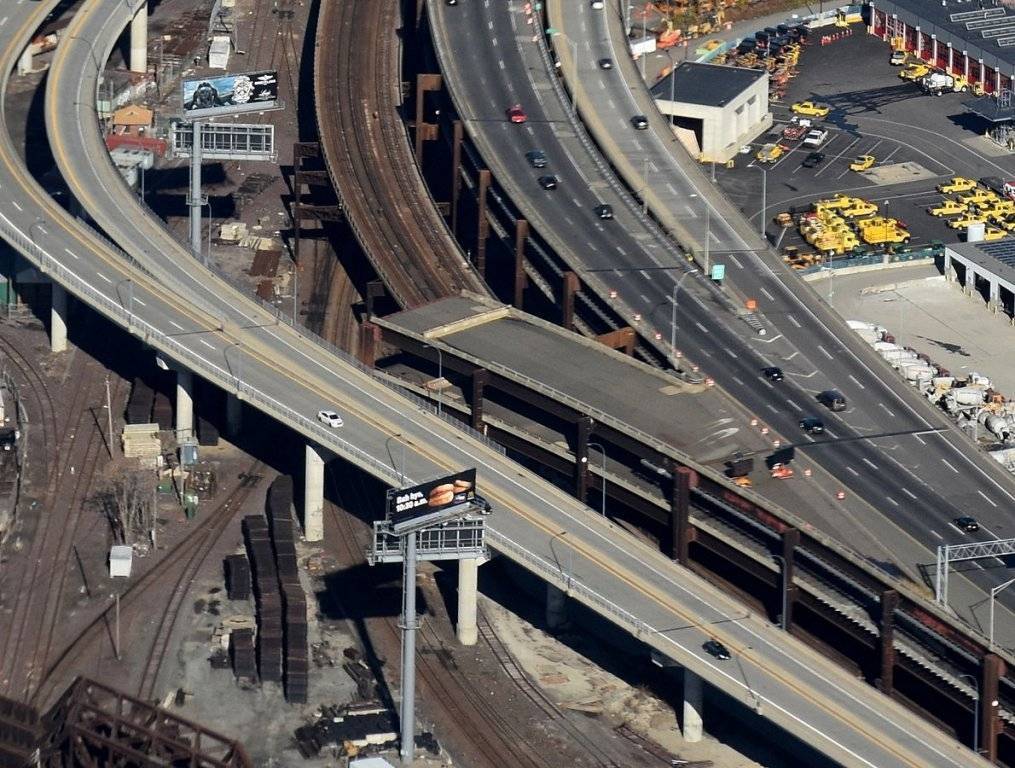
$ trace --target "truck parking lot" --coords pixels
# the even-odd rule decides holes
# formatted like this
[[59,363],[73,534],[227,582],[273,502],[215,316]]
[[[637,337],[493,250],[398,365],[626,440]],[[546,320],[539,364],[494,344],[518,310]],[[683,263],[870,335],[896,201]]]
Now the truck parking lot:
[[[773,222],[779,212],[808,210],[815,201],[843,193],[877,204],[879,215],[899,219],[910,232],[912,245],[960,240],[960,232],[948,227],[946,219],[929,215],[926,210],[941,203],[943,196],[935,187],[952,176],[1015,178],[1015,157],[983,137],[987,125],[962,107],[972,94],[947,93],[938,97],[925,93],[918,84],[899,78],[900,67],[890,65],[891,48],[878,38],[867,35],[862,25],[852,25],[853,34],[824,46],[810,44],[800,57],[800,74],[790,82],[785,99],[770,105],[776,122],[769,133],[758,138],[747,153],[737,155],[733,168],[717,167],[714,176],[724,191],[760,227],[762,186],[765,182],[766,231],[774,243],[784,230]],[[793,118],[792,103],[810,101],[830,106],[827,117],[810,117],[815,127],[829,132],[819,146],[803,146],[803,137],[788,140],[781,134]],[[762,146],[775,143],[785,149],[772,162],[762,163],[755,157]],[[810,248],[795,228],[788,228],[779,245]],[[861,172],[849,167],[863,155],[874,155],[874,166]]]

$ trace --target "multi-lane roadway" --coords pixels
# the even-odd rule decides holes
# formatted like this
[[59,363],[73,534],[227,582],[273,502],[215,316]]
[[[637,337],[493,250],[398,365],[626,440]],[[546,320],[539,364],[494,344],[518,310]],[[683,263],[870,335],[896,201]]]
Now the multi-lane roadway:
[[[570,104],[556,96],[522,3],[431,3],[434,33],[446,82],[470,134],[502,186],[545,239],[591,284],[617,291],[628,307],[668,340],[673,296],[677,297],[677,347],[748,408],[823,464],[849,491],[857,493],[917,539],[931,552],[942,542],[968,542],[974,538],[951,525],[954,518],[971,512],[982,519],[988,536],[1002,529],[1004,508],[1015,501],[1010,478],[983,456],[938,413],[926,404],[815,299],[797,279],[770,262],[740,230],[744,220],[714,215],[709,222],[723,247],[738,251],[734,280],[758,301],[772,327],[764,338],[723,310],[692,277],[675,291],[687,264],[677,247],[665,247],[643,222],[631,200],[619,192],[587,144],[577,137]],[[649,164],[661,185],[671,185],[691,206],[684,224],[704,218],[700,208],[716,191],[699,189],[702,172],[687,173],[671,149],[657,137],[668,130],[663,118],[639,105],[618,69],[633,65],[608,30],[611,11],[594,10],[589,3],[566,3],[557,46],[565,78],[569,75],[568,59],[578,47],[579,105],[583,117],[617,140],[632,167]],[[846,393],[850,408],[836,417],[815,403],[815,394],[831,386]],[[798,419],[809,414],[822,415],[830,431],[818,440],[800,433]],[[763,379],[761,367],[780,364],[788,375],[780,384]],[[550,161],[545,169],[532,169],[525,155],[534,148],[544,151]],[[510,124],[504,111],[517,102],[529,117],[523,125]],[[560,178],[557,190],[541,190],[536,178],[550,172]],[[593,209],[604,202],[613,205],[616,219],[599,221]],[[652,130],[636,131],[629,118],[636,113],[648,114]],[[972,577],[983,587],[995,583],[992,575],[977,573]],[[597,65],[601,58],[612,58],[615,67],[606,71]]]
[[[28,175],[5,130],[0,131],[0,230],[27,258],[40,265],[82,299],[145,338],[164,353],[301,431],[308,439],[357,462],[390,483],[403,471],[408,479],[420,479],[466,465],[478,465],[485,493],[497,510],[491,521],[493,545],[630,629],[637,629],[645,640],[844,765],[887,766],[967,766],[976,761],[965,749],[889,700],[880,700],[870,689],[767,624],[745,614],[741,607],[659,555],[633,543],[571,499],[492,449],[411,405],[362,371],[314,343],[195,263],[185,249],[162,239],[133,201],[109,196],[101,152],[86,160],[98,130],[92,114],[72,102],[50,105],[48,120],[56,156],[80,202],[130,254],[131,260],[58,207]],[[86,3],[54,64],[49,88],[60,89],[64,82],[88,104],[94,104],[94,74],[126,20],[122,2]],[[56,2],[49,0],[37,4],[17,3],[0,22],[4,84],[23,46]],[[340,434],[315,426],[309,417],[324,405],[341,408],[346,422]],[[714,634],[736,652],[734,664],[719,663],[701,649],[703,641]],[[405,445],[404,465],[394,467],[390,457]]]

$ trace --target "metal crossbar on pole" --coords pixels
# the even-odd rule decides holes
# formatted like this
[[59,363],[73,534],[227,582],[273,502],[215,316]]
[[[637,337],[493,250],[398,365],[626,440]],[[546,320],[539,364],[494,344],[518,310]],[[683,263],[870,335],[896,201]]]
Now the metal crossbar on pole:
[[1015,554],[1015,538],[1004,539],[970,544],[945,545],[939,546],[937,550],[935,578],[935,601],[940,604],[947,605],[948,597],[948,577],[950,564],[955,562],[987,558],[1002,557]]

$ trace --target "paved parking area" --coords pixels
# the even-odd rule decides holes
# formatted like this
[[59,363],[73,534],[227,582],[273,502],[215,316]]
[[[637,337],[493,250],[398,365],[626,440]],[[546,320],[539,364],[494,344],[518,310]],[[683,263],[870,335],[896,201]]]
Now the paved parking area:
[[[969,94],[925,95],[919,86],[900,80],[897,68],[888,63],[890,48],[879,39],[866,35],[861,25],[853,25],[853,36],[822,46],[812,43],[801,55],[799,76],[791,82],[785,101],[771,103],[776,130],[780,132],[792,115],[788,107],[796,101],[809,99],[829,104],[833,110],[823,122],[830,135],[819,151],[825,154],[824,163],[811,170],[800,165],[811,150],[780,138],[791,150],[761,173],[753,155],[758,146],[775,138],[759,137],[751,154],[737,156],[735,169],[716,168],[716,179],[725,192],[755,223],[760,223],[763,179],[767,179],[766,228],[773,240],[778,231],[770,222],[777,212],[807,208],[813,200],[839,192],[856,195],[877,203],[882,211],[906,222],[916,244],[937,240],[957,242],[957,233],[925,211],[942,198],[934,186],[953,174],[975,178],[986,176],[1015,177],[1015,157],[1002,151],[982,136],[986,124],[964,110],[962,103],[970,98]],[[873,172],[859,173],[849,170],[849,163],[860,154],[873,154],[878,162]],[[793,229],[783,244],[798,244]]]

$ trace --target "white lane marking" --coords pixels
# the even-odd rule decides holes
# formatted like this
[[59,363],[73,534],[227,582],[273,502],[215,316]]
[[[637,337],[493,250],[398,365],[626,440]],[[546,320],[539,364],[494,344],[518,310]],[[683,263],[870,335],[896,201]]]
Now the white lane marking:
[[900,490],[912,499],[914,500],[918,499],[916,498],[918,497],[906,488],[904,487]]
[[744,381],[737,377],[732,377],[734,381],[740,385],[741,386],[746,386]]
[[79,259],[79,257],[74,253],[68,249],[64,247],[64,251],[69,255],[75,259]]
[[795,402],[787,398],[786,402],[795,409],[799,412],[803,411],[802,407],[800,406]]
[[878,466],[872,462],[872,461],[865,457],[863,457],[862,460],[863,462],[873,469],[877,471],[878,470]]
[[957,469],[949,462],[946,459],[942,458],[941,461],[949,468],[958,475],[959,471],[958,469]]
[[728,255],[728,257],[733,264],[739,269],[743,269],[743,265],[738,261],[734,255]]
[[797,328],[801,328],[801,325],[795,318],[792,314],[787,314],[787,319]]
[[498,60],[498,65],[501,70],[506,70],[506,66],[504,61],[502,60]]
[[924,445],[926,445],[926,442],[918,435],[913,433],[913,437],[919,442]]
[[179,325],[176,321],[170,320],[169,323],[173,326],[179,330],[184,330],[183,326]]
[[996,508],[998,506],[996,503],[980,490],[977,490],[977,493],[988,502],[992,506]]
[[818,345],[818,349],[830,360],[834,359],[834,358],[822,345]]
[[704,333],[708,333],[708,329],[699,322],[697,321],[696,320],[695,324],[699,329],[701,331]]
[[12,205],[19,211],[23,211],[23,208],[16,201],[12,200]]
[[643,301],[643,302],[647,304],[651,303],[650,299],[643,293],[638,294]]
[[5,25],[8,20],[8,18],[9,17],[5,16],[1,19],[0,20],[0,26],[1,26]]
[[878,404],[889,416],[894,417],[894,413],[889,409],[887,407],[884,403],[879,402]]
[[213,350],[217,349],[211,344],[203,339],[199,339],[198,341],[202,344],[211,349]]
[[761,292],[771,301],[775,301],[775,299],[772,295],[766,288],[762,287]]
[[859,472],[858,472],[851,467],[849,466],[844,467],[855,476],[859,476]]
[[724,349],[727,353],[727,354],[733,358],[738,358],[738,355],[731,349],[727,347],[724,347]]
[[894,506],[899,506],[898,502],[896,501],[891,497],[886,497],[886,500],[889,502]]
[[109,284],[112,284],[112,280],[101,273],[96,272],[96,275],[101,279]]
[[943,540],[943,536],[936,531],[932,529],[929,531],[936,537],[941,540]]
[[770,403],[766,403],[766,407],[774,413],[778,414],[780,412]]
[[134,298],[131,300],[141,306],[146,306],[145,302],[138,298]]
[[861,389],[865,389],[865,387],[856,377],[851,374],[850,373],[849,378]]

